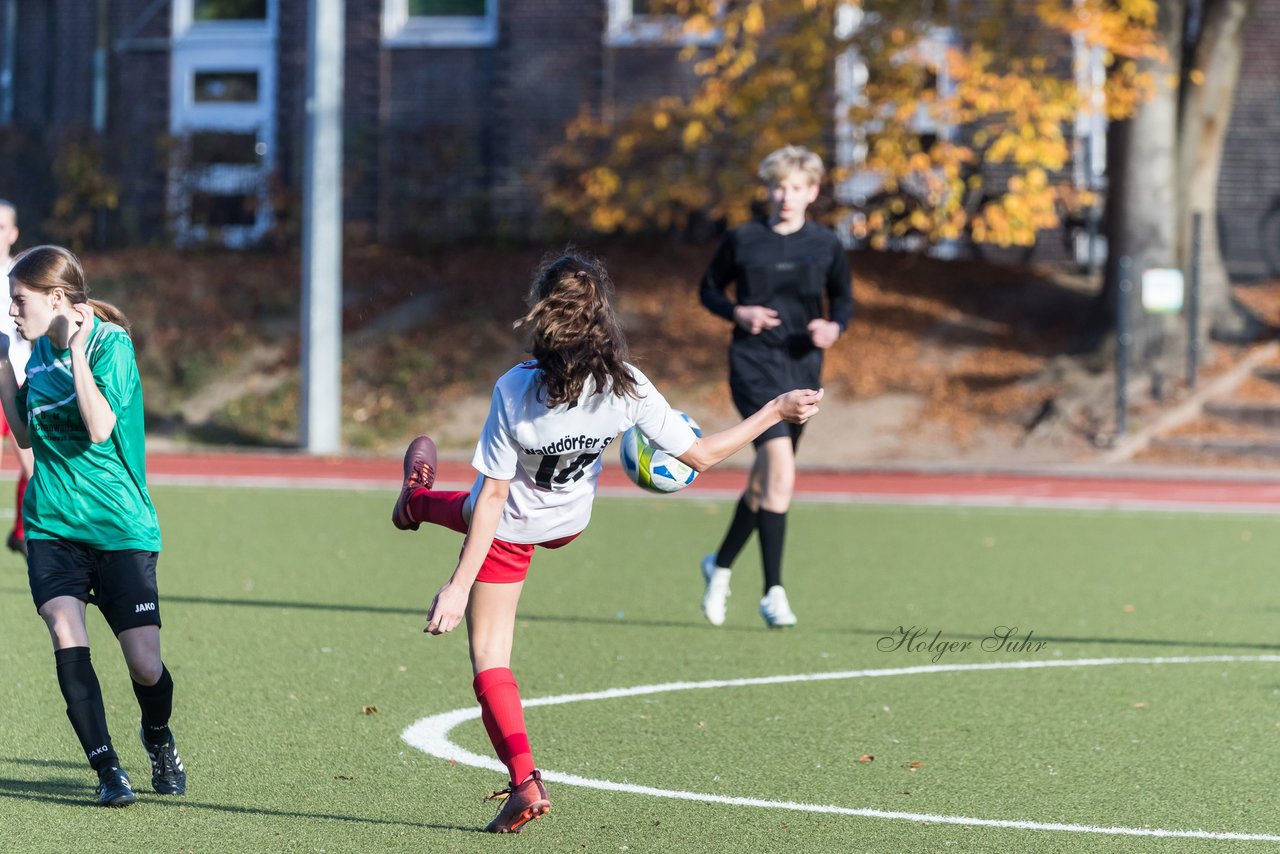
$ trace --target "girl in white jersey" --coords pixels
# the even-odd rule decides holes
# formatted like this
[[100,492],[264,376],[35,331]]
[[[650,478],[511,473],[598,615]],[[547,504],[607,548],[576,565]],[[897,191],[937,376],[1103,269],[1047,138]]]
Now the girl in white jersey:
[[428,611],[426,631],[433,635],[447,634],[466,619],[475,691],[494,750],[511,775],[504,803],[487,832],[519,832],[524,824],[550,810],[546,790],[534,765],[516,681],[509,668],[516,610],[534,547],[558,548],[577,538],[589,521],[604,450],[625,430],[636,424],[653,444],[700,472],[720,462],[780,421],[802,424],[817,413],[822,390],[795,390],[782,394],[736,426],[699,439],[640,371],[628,363],[627,345],[611,306],[612,284],[601,263],[578,253],[547,258],[535,274],[527,299],[529,311],[516,325],[530,330],[532,360],[516,366],[499,379],[472,463],[480,474],[469,492],[433,492],[437,453],[431,438],[418,436],[405,452],[403,485],[391,517],[397,529],[416,529],[425,521],[467,534],[455,572],[436,594]]
[[[19,467],[15,490],[15,510],[13,526],[6,539],[6,545],[10,550],[26,556],[25,532],[22,509],[27,485],[32,475],[34,462],[31,451],[18,446],[6,419],[0,414],[0,436],[7,437],[7,443],[13,449]],[[19,335],[9,310],[11,302],[8,287],[0,288],[0,331],[10,338],[9,360],[13,367],[19,386],[25,379],[25,365],[31,353],[31,345]],[[0,200],[0,263],[7,273],[13,264],[12,249],[19,236],[16,207],[8,200]]]

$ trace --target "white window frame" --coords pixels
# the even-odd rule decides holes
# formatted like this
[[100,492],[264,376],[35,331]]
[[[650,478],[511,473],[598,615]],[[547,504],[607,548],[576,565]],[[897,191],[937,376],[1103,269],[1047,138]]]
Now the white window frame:
[[[724,36],[718,27],[707,33],[689,33],[684,31],[682,19],[675,15],[635,15],[633,0],[607,0],[608,19],[605,36],[606,44],[613,47],[629,47],[661,45],[686,46],[706,46],[718,44]],[[723,13],[724,3],[718,3],[718,14]]]
[[[196,167],[180,162],[172,163],[169,184],[169,208],[179,243],[202,243],[214,240],[231,247],[246,247],[262,239],[273,223],[266,180],[274,168],[277,97],[277,55],[275,39],[278,0],[267,0],[267,16],[263,21],[193,22],[194,0],[174,0],[173,15],[175,37],[171,54],[170,131],[177,138],[204,131],[255,134],[259,162],[252,164],[218,164]],[[250,196],[256,199],[257,207],[253,224],[215,227],[194,224],[191,219],[192,196],[200,193]],[[196,102],[195,78],[198,73],[212,71],[251,71],[258,75],[258,96],[255,102]]]
[[390,48],[435,47],[491,47],[498,42],[498,0],[485,0],[485,15],[478,16],[409,16],[408,0],[384,0],[382,23],[383,45]]
[[[883,120],[875,119],[862,125],[855,125],[848,117],[849,109],[866,103],[864,91],[868,81],[868,69],[855,48],[850,47],[836,57],[836,163],[847,171],[847,177],[836,185],[836,199],[843,204],[858,204],[883,189],[883,178],[879,173],[864,167],[869,154],[867,136],[882,129]],[[950,97],[956,85],[947,71],[946,52],[957,43],[955,33],[947,27],[931,27],[913,48],[895,58],[894,62],[919,64],[935,69],[937,76],[936,88],[941,98]],[[921,136],[932,134],[942,140],[953,141],[959,132],[955,126],[934,116],[922,104],[908,121],[910,132]],[[836,34],[838,38],[847,38],[855,32],[861,21],[861,12],[845,3],[838,16]]]
[[195,21],[194,16],[194,0],[173,0],[173,40],[188,40],[209,39],[215,41],[234,39],[242,43],[257,36],[267,42],[272,42],[277,31],[278,0],[267,0],[267,14],[264,20],[226,21]]

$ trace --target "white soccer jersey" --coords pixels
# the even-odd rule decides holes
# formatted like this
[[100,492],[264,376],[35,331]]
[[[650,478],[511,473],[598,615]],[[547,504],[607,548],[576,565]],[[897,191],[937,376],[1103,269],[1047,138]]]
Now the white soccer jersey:
[[[32,351],[31,344],[18,333],[14,320],[9,313],[11,302],[9,291],[9,284],[6,278],[3,285],[0,300],[0,331],[7,335],[10,341],[9,356],[19,386],[25,381],[25,367]],[[8,263],[8,268],[12,268],[12,260]]]
[[521,544],[540,543],[581,532],[588,524],[601,466],[601,455],[621,433],[636,424],[656,448],[678,456],[689,449],[697,437],[688,424],[675,414],[663,396],[637,368],[628,365],[636,381],[638,397],[595,392],[591,379],[578,402],[549,408],[538,400],[540,370],[534,361],[519,364],[501,377],[495,385],[490,410],[471,463],[481,474],[472,487],[471,498],[473,505],[485,476],[510,482],[509,496],[496,533],[498,539]]

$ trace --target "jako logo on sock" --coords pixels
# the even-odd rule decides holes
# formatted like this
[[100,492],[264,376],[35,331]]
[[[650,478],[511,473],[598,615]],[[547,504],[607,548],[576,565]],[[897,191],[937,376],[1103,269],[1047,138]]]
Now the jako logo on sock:
[[138,603],[135,608],[135,613],[139,613],[149,611],[156,611],[156,603],[152,602]]

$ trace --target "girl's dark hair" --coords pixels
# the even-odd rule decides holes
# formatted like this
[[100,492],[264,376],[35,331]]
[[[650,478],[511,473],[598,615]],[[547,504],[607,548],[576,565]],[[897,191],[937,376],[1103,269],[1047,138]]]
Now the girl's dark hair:
[[113,304],[88,298],[86,279],[81,263],[74,253],[60,246],[42,245],[26,250],[17,256],[9,272],[9,277],[31,290],[48,293],[60,287],[72,304],[87,303],[99,319],[116,324],[128,330],[130,326],[126,316]]
[[627,365],[629,354],[625,338],[612,308],[613,285],[602,263],[592,257],[571,250],[559,255],[547,255],[535,272],[527,298],[528,313],[515,324],[515,328],[528,327],[530,336],[530,351],[542,371],[540,397],[549,407],[577,401],[589,377],[598,391],[607,390],[619,397],[638,394],[636,382]]

